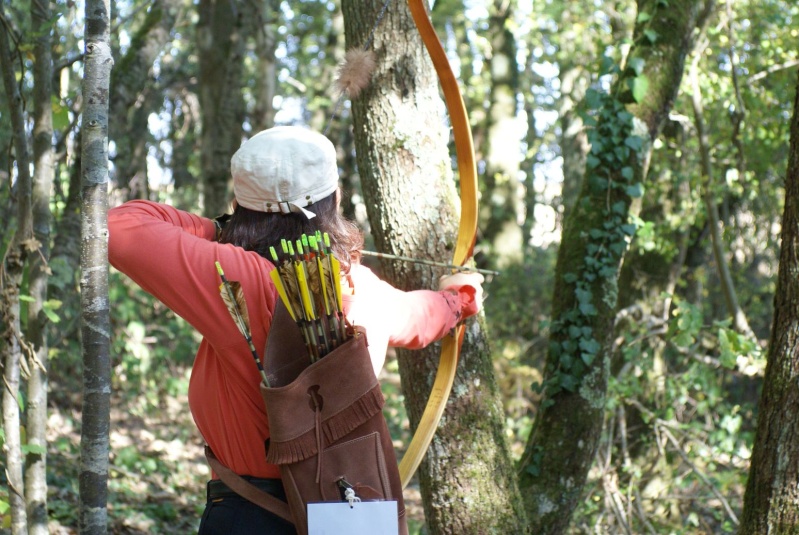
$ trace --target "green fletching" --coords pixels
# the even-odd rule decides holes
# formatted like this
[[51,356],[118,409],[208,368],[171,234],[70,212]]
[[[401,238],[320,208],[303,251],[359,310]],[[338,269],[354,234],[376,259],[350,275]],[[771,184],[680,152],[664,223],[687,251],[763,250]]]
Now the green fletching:
[[273,246],[269,246],[271,247],[269,248],[271,256],[276,263],[278,260],[278,256],[274,247]]

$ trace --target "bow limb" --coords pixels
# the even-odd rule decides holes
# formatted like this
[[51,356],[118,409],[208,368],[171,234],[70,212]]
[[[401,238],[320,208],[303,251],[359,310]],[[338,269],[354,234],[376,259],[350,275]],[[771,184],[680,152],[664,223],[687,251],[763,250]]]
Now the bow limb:
[[[477,174],[472,135],[465,105],[457,81],[443,47],[429,18],[424,0],[408,0],[408,4],[415,23],[432,61],[441,85],[452,126],[460,181],[461,215],[453,261],[454,265],[462,265],[471,257],[476,239],[477,221]],[[464,330],[461,324],[443,340],[438,370],[427,404],[408,448],[399,465],[399,470],[403,488],[407,485],[421,462],[432,440],[453,386]]]

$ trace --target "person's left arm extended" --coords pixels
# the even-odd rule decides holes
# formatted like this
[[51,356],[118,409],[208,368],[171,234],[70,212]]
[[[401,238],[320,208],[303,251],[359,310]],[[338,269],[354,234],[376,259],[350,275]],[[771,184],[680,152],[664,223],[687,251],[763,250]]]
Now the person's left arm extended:
[[367,271],[366,276],[359,276],[359,282],[368,281],[360,286],[356,283],[356,292],[367,292],[374,307],[379,307],[389,333],[388,344],[393,347],[403,347],[411,349],[420,349],[442,338],[461,321],[478,313],[482,305],[482,276],[478,274],[460,275],[441,278],[439,291],[430,290],[402,291],[379,279],[367,268],[360,267],[357,269]]

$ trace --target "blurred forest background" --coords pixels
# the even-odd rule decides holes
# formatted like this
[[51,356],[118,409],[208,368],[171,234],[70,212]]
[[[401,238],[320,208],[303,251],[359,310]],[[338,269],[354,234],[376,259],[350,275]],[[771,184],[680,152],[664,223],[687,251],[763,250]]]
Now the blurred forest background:
[[[648,166],[624,167],[628,154],[617,154],[618,171],[631,181],[619,210],[624,238],[611,300],[612,320],[599,345],[574,317],[568,336],[581,346],[583,364],[566,364],[552,318],[558,252],[569,212],[590,209],[580,192],[584,177],[606,164],[611,138],[596,137],[598,117],[625,72],[633,107],[657,92],[654,77],[627,55],[644,38],[653,49],[670,38],[646,23],[685,1],[435,0],[430,15],[460,81],[475,140],[481,199],[476,263],[502,273],[486,282],[484,328],[502,413],[499,420],[512,464],[520,466],[520,490],[548,464],[546,450],[530,438],[536,413],[562,393],[574,392],[597,354],[606,370],[607,393],[591,417],[598,433],[584,484],[578,480],[569,533],[733,533],[739,528],[773,312],[793,98],[796,93],[799,7],[791,0],[708,1],[695,17],[674,94],[649,145]],[[273,124],[305,124],[328,133],[339,149],[346,211],[367,233],[367,247],[375,248],[356,156],[352,106],[346,99],[333,119],[339,95],[330,87],[346,51],[344,15],[339,0],[249,1],[124,0],[111,3],[113,67],[109,100],[110,204],[143,197],[213,217],[227,210],[229,158],[246,137]],[[18,220],[19,134],[28,139],[33,174],[53,170],[44,205],[50,211],[20,275],[17,332],[3,307],[3,354],[7,356],[21,332],[44,347],[49,379],[45,443],[27,440],[30,393],[26,384],[38,368],[32,353],[22,360],[20,395],[4,399],[4,415],[19,406],[23,458],[47,457],[47,520],[51,533],[76,533],[81,419],[80,260],[80,130],[84,5],[82,1],[1,0],[0,13],[5,91],[0,92],[0,209],[3,251],[10,250]],[[208,472],[185,398],[197,337],[190,326],[112,269],[110,276],[113,384],[109,501],[110,529],[113,533],[190,533],[197,529]],[[398,361],[390,358],[383,376],[388,416],[400,455],[410,436]],[[418,480],[408,490],[412,533],[449,533],[422,503]],[[50,164],[35,147],[34,110],[51,116]],[[593,278],[576,292],[580,310],[590,315]],[[4,529],[11,525],[11,502],[5,493],[0,498]],[[544,374],[548,355],[561,355],[559,372]],[[551,511],[540,503],[523,507],[528,518]],[[33,293],[39,271],[45,271],[46,293]],[[377,14],[383,2],[363,1],[364,13]],[[558,272],[569,285],[585,273]],[[641,150],[641,137],[630,136],[629,150]],[[49,255],[49,271],[34,266]],[[23,130],[12,120],[19,109]]]

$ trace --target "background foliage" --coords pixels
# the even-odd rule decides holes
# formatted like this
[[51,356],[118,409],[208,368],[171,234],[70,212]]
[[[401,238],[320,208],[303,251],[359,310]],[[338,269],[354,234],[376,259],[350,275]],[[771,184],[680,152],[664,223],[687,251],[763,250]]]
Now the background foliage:
[[[703,175],[688,76],[653,152],[648,176],[640,190],[641,214],[623,234],[635,235],[622,272],[609,394],[603,437],[583,503],[573,522],[574,533],[733,533],[738,521],[753,436],[764,346],[770,329],[788,141],[787,127],[796,78],[799,8],[793,1],[742,0],[718,5],[695,59],[709,140],[713,177]],[[588,112],[612,80],[602,57],[622,65],[637,14],[634,2],[505,2],[437,0],[432,16],[458,70],[472,120],[483,183],[484,229],[478,245],[477,263],[503,271],[487,284],[486,315],[498,379],[504,391],[507,435],[515,455],[521,455],[539,400],[539,389],[550,330],[549,313],[560,225],[582,177],[591,157],[612,157],[596,147],[606,133],[593,128]],[[188,379],[197,339],[191,328],[119,274],[112,272],[114,417],[111,498],[114,533],[190,532],[202,508],[207,470],[186,402]],[[198,4],[185,1],[134,1],[114,3],[115,75],[119,77],[149,34],[156,9],[169,10],[173,19],[153,60],[137,83],[118,78],[116,88],[133,91],[129,105],[111,108],[112,203],[142,196],[198,211],[205,203],[199,156],[201,119],[197,40]],[[58,159],[52,202],[54,236],[51,279],[49,470],[51,530],[66,533],[76,526],[80,359],[74,230],[69,224],[77,194],[77,123],[81,100],[82,3],[53,2],[54,138]],[[263,46],[274,46],[275,123],[303,122],[321,129],[331,123],[330,137],[340,146],[347,212],[365,226],[346,101],[337,119],[330,122],[337,97],[329,87],[345,47],[339,9],[334,1],[263,2],[263,17],[245,28],[242,123],[244,136],[261,127],[257,81],[266,68]],[[726,256],[737,294],[755,338],[736,332],[726,308],[710,243],[707,197],[718,205]],[[6,94],[0,92],[0,218],[14,228],[15,172]],[[32,92],[30,28],[27,2],[6,2],[4,22],[16,38],[17,76],[26,99]],[[399,449],[409,436],[395,364],[390,360],[383,378],[390,403],[386,411]],[[503,50],[513,60],[514,76],[498,83],[499,34],[511,37]],[[514,104],[504,118],[495,104],[502,87],[510,87]],[[424,531],[420,510],[411,501],[414,530]],[[493,126],[502,120],[512,138],[501,138]],[[0,243],[5,251],[11,232],[3,232]],[[0,497],[0,515],[8,516],[7,503]]]

